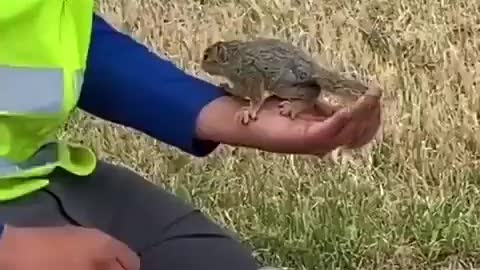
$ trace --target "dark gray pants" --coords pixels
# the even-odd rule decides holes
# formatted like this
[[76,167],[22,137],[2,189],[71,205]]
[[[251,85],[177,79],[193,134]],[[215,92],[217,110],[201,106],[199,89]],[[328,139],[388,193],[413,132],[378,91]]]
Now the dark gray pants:
[[99,161],[96,172],[88,177],[77,177],[58,169],[50,178],[52,183],[48,188],[18,199],[0,204],[0,222],[21,226],[45,226],[70,224],[97,228],[126,243],[141,256],[142,270],[227,270],[255,270],[257,266],[254,259],[246,248],[197,210],[171,194],[154,185],[130,170]]

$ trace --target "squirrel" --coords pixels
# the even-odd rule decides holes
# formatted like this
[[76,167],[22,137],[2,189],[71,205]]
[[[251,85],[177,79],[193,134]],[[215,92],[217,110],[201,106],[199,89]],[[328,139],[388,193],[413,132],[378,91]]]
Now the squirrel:
[[235,115],[242,124],[248,124],[250,120],[257,120],[257,115],[265,101],[272,96],[276,96],[282,100],[279,105],[281,115],[295,119],[298,114],[313,107],[327,115],[333,114],[336,109],[319,97],[322,90],[342,97],[357,98],[366,94],[375,98],[380,96],[382,91],[377,85],[369,87],[357,80],[349,79],[316,63],[312,57],[302,50],[289,43],[273,38],[259,38],[249,41],[232,40],[226,41],[217,41],[206,48],[203,52],[201,67],[205,72],[215,76],[223,76],[229,80],[233,87],[227,83],[219,84],[226,92],[236,97],[249,100],[249,106],[244,107]]

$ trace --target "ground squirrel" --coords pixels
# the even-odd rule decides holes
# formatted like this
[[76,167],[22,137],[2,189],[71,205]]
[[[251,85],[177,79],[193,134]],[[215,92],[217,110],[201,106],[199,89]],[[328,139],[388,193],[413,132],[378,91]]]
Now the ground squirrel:
[[[250,100],[250,105],[238,112],[237,117],[245,125],[251,120],[257,119],[257,115],[266,99],[273,95],[285,100],[279,103],[280,114],[294,118],[300,113],[314,106],[325,114],[333,114],[332,107],[320,98],[320,91],[326,91],[342,97],[352,97],[357,98],[366,93],[370,88],[357,80],[347,79],[339,73],[329,70],[315,62],[313,58],[299,48],[289,43],[277,39],[267,38],[260,38],[249,41],[232,40],[228,41],[218,41],[206,48],[203,53],[201,68],[211,75],[226,77],[234,85],[231,87],[227,84],[220,85],[223,89],[234,96]],[[369,94],[375,96],[381,95],[380,88],[370,89]]]

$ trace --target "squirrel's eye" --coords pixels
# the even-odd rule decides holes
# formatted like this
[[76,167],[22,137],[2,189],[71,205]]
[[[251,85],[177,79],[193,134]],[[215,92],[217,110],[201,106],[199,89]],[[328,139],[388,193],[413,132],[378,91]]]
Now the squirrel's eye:
[[207,60],[208,58],[208,54],[204,54],[203,59],[203,60]]

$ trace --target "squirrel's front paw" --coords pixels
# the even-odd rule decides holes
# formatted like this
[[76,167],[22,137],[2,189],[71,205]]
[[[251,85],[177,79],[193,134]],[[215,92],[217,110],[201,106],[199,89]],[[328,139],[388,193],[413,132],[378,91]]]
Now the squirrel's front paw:
[[250,107],[242,107],[235,115],[236,121],[244,125],[248,125],[253,119],[254,121],[258,119],[257,112],[257,111]]
[[278,105],[280,112],[281,115],[287,117],[291,118],[292,120],[296,118],[298,115],[304,111],[309,108],[309,104],[303,101],[290,101],[286,100],[279,103]]

